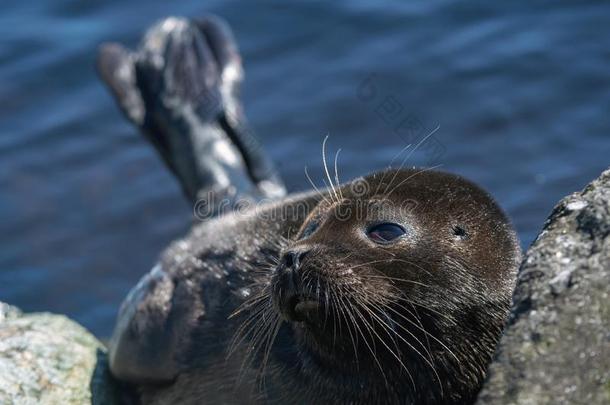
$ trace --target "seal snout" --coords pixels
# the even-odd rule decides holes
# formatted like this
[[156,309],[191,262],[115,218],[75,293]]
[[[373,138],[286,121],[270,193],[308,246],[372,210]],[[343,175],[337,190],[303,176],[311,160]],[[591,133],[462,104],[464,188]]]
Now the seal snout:
[[307,290],[304,286],[302,267],[303,261],[309,252],[307,249],[293,249],[286,252],[282,257],[279,264],[275,270],[273,277],[273,299],[277,309],[287,321],[294,322],[303,322],[315,315],[318,311],[319,307],[319,303]]

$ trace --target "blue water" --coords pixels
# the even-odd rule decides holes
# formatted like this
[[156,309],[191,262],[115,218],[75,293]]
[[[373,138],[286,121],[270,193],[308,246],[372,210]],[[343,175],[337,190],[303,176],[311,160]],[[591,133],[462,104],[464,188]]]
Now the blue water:
[[342,148],[339,171],[344,180],[384,167],[402,148],[440,126],[407,162],[416,165],[433,165],[465,175],[489,189],[514,220],[525,248],[531,243],[555,203],[565,195],[580,189],[610,164],[610,2],[513,2],[395,1],[172,1],[2,1],[0,30],[0,299],[30,311],[46,310],[68,314],[101,336],[110,334],[117,308],[129,288],[149,269],[165,244],[188,231],[192,211],[155,152],[122,117],[93,71],[96,45],[110,39],[134,46],[144,29],[156,20],[169,15],[197,16],[209,11],[225,17],[234,28],[245,61],[246,79],[243,92],[247,115],[292,191],[309,188],[302,170],[306,164],[320,178],[322,139],[329,133],[329,149]]

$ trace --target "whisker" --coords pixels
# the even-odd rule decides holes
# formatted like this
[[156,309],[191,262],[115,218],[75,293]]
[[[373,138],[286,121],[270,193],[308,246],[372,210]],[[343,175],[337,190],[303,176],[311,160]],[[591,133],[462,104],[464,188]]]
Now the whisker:
[[315,184],[311,178],[308,172],[307,166],[305,166],[304,171],[307,178],[310,183],[315,190],[320,196],[325,203],[327,204],[329,203],[326,197],[319,189]]
[[435,336],[429,332],[422,326],[416,324],[411,320],[406,317],[401,313],[395,309],[390,306],[386,309],[390,310],[423,332],[434,340],[446,350],[453,356],[455,360],[459,362],[459,360],[457,356],[439,339]]
[[[388,335],[394,342],[396,346],[398,353],[401,351],[398,348],[397,343],[390,334],[389,331],[393,331],[395,335],[401,339],[410,347],[417,353],[421,355],[418,351],[403,338],[397,333],[389,326],[376,314],[372,311],[369,310],[368,313],[371,316],[382,326]],[[397,354],[392,350],[372,327],[375,334],[390,353],[397,360],[401,366],[407,373],[410,379],[413,386],[414,390],[416,390],[415,382],[412,375],[398,354]],[[364,307],[367,308],[366,304]]]
[[324,138],[322,146],[322,157],[324,169],[328,180],[330,184],[330,188],[332,191],[338,203],[339,200],[340,201],[334,185],[330,176],[327,163],[326,160],[326,143],[329,137],[328,135]]
[[283,322],[280,316],[276,314],[275,321],[275,326],[272,328],[270,328],[271,333],[268,335],[267,340],[266,347],[264,353],[261,370],[261,375],[262,379],[261,383],[264,385],[265,372],[268,362],[272,347],[278,334]]
[[387,170],[383,172],[382,178],[379,181],[376,189],[375,194],[378,194],[381,186],[382,185],[386,175],[391,168],[395,160],[410,147],[412,146],[412,144],[408,144],[397,153],[391,160],[387,167]]
[[[432,356],[430,352],[426,348],[420,340],[410,331],[402,325],[400,323],[396,323],[396,325],[406,332],[421,345],[422,348],[427,352],[428,358],[427,358],[418,350],[402,336],[392,329],[387,327],[396,334],[396,336],[400,339],[406,344],[416,353],[422,358],[427,365],[429,365],[434,372],[439,383],[441,381],[435,368],[432,361]],[[369,302],[369,304],[378,310],[383,312],[383,309],[376,304]],[[378,318],[380,322],[384,322],[382,320]],[[385,305],[384,308],[388,308]],[[441,393],[442,391],[442,385],[441,388]]]
[[[355,325],[356,321],[351,312],[348,305],[345,301],[341,295],[337,295],[338,300],[340,301],[340,305],[338,307],[344,318],[346,323],[346,326],[348,330],[354,351],[357,369],[359,367],[358,352],[357,348],[358,344],[358,336]],[[354,331],[353,334],[350,325],[354,326]],[[348,320],[348,316],[351,321],[351,324]]]
[[411,175],[402,181],[396,186],[388,193],[386,187],[385,198],[387,198],[399,187],[407,181],[419,174],[430,171],[442,166],[442,164],[439,164],[428,168],[422,169]]
[[338,172],[338,157],[341,151],[340,147],[335,154],[334,162],[335,180],[341,199],[344,199],[340,184]]
[[[359,324],[356,321],[355,325],[358,329],[363,338],[365,344],[369,350],[384,379],[385,384],[388,389],[390,387],[389,382],[386,375],[383,370],[381,363],[378,358],[376,351],[376,347],[374,350],[368,342],[368,341],[362,331]],[[357,308],[352,308],[360,320],[363,321],[365,328],[371,338],[371,342],[374,348],[375,346],[375,338],[371,332],[371,328],[365,320],[363,316]]]
[[398,173],[399,169],[400,169],[404,166],[406,162],[417,149],[428,139],[435,133],[440,129],[440,125],[439,125],[434,129],[427,135],[420,140],[416,145],[409,153],[402,162],[399,168],[395,171],[394,175],[388,184],[383,194],[386,194],[388,189],[391,185],[395,179]]
[[424,287],[432,288],[432,286],[427,284],[422,283],[420,282],[402,278],[391,277],[383,275],[368,275],[364,274],[359,276],[362,278],[373,279],[384,279],[394,281],[404,282],[417,285]]

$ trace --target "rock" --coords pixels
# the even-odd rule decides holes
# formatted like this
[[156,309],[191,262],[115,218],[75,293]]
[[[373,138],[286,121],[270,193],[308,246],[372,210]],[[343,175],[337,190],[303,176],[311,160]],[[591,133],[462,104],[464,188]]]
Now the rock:
[[111,405],[119,403],[119,392],[106,367],[106,353],[103,345],[84,328],[63,316],[44,313],[22,314],[18,309],[0,302],[0,404],[106,404]]
[[21,311],[15,307],[14,307],[2,302],[0,302],[0,322],[1,322],[8,319],[13,319],[21,315]]
[[527,252],[522,263],[513,300],[511,316],[477,404],[610,404],[610,169],[580,192],[564,198],[555,208],[538,237]]

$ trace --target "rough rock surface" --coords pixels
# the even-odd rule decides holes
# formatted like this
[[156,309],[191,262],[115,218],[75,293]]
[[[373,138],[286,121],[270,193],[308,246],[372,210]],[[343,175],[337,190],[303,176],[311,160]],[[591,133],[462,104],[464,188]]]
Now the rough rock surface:
[[543,230],[526,254],[520,270],[509,324],[498,348],[497,357],[490,367],[488,379],[476,404],[610,404],[610,169],[580,192],[566,197],[558,204],[545,224]]
[[18,309],[0,302],[0,404],[105,404],[112,405],[118,403],[118,391],[106,368],[105,350],[99,341],[81,326],[63,316],[44,313],[22,314]]

